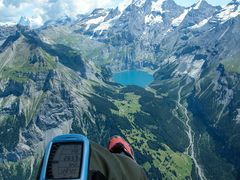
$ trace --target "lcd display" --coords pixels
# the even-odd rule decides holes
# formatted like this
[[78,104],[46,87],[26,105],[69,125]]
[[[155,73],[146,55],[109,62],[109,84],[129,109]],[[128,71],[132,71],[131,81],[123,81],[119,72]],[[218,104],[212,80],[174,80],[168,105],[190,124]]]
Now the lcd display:
[[49,179],[75,179],[80,178],[82,155],[83,144],[81,143],[54,143],[52,146],[49,157],[47,168],[46,178]]

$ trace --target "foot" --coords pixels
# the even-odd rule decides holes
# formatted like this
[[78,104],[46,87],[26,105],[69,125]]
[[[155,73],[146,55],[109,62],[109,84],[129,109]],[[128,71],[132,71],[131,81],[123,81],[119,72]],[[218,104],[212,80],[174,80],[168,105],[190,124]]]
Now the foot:
[[120,136],[114,136],[110,138],[108,145],[108,150],[113,153],[123,153],[130,157],[130,158],[134,159],[134,153],[130,145]]

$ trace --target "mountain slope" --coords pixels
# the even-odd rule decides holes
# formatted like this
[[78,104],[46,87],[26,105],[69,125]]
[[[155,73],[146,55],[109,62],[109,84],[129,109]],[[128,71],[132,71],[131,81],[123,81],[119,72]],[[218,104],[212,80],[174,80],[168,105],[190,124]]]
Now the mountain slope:
[[[102,61],[101,57],[94,58],[96,63],[103,62],[113,70],[148,67],[157,70],[154,81],[151,86],[163,100],[162,106],[167,107],[166,112],[170,113],[165,117],[175,117],[175,121],[182,123],[184,127],[177,130],[187,135],[189,145],[183,150],[192,157],[195,167],[195,171],[201,179],[226,179],[234,179],[239,176],[238,145],[235,138],[239,129],[238,122],[239,115],[238,94],[239,70],[238,66],[239,52],[239,2],[234,0],[224,8],[211,6],[207,2],[202,0],[190,7],[186,8],[180,7],[170,0],[162,1],[132,1],[110,10],[97,10],[73,23],[70,28],[75,37],[80,36],[91,39],[92,44],[101,43],[100,51],[106,56],[107,61]],[[48,37],[48,30],[44,29],[43,36]],[[67,44],[78,44],[75,40],[70,40]],[[171,130],[160,129],[168,134]],[[168,102],[174,102],[174,105],[169,105]],[[114,53],[110,55],[109,48]]]
[[[159,70],[155,75],[157,80],[153,86],[160,93],[169,88],[174,89],[172,90],[175,94],[179,93],[179,88],[183,86],[183,90],[189,88],[185,94],[182,94],[181,101],[185,102],[191,118],[191,126],[194,128],[192,134],[195,141],[195,156],[198,160],[198,163],[203,167],[205,176],[209,179],[237,179],[239,176],[239,153],[238,142],[234,138],[238,136],[239,125],[236,120],[238,116],[238,108],[239,110],[238,98],[239,70],[234,66],[238,67],[238,60],[240,55],[239,46],[240,41],[239,36],[239,16],[232,17],[225,21],[220,20],[216,21],[219,16],[224,10],[222,10],[214,16],[215,21],[212,25],[212,19],[202,27],[191,32],[185,32],[184,36],[186,37],[187,41],[180,36],[175,42],[174,55],[164,60]],[[192,77],[184,82],[185,77]],[[170,98],[175,99],[173,95],[169,95]],[[169,45],[172,44],[167,36]],[[225,9],[233,5],[230,3]],[[233,4],[238,8],[238,4]]]
[[[0,179],[34,179],[36,175],[43,150],[49,140],[56,135],[64,133],[79,133],[87,135],[90,139],[106,146],[107,140],[112,136],[116,134],[124,136],[133,146],[136,156],[137,161],[143,166],[151,178],[169,178],[173,177],[177,179],[191,177],[192,169],[192,160],[186,155],[182,153],[187,144],[185,134],[179,131],[179,138],[173,138],[175,134],[174,128],[182,128],[181,123],[175,123],[174,118],[170,118],[168,124],[165,124],[165,118],[161,115],[165,110],[160,108],[156,115],[155,109],[162,103],[160,98],[155,98],[154,94],[138,87],[124,87],[104,81],[108,75],[103,76],[100,69],[96,68],[92,62],[85,61],[77,51],[63,45],[57,44],[47,44],[40,39],[36,32],[27,30],[23,31],[22,30],[17,32],[14,36],[10,36],[1,47],[0,96],[0,105],[1,121],[0,131],[1,135],[0,140],[0,149],[1,153],[0,160]],[[178,145],[175,141],[181,142]],[[166,129],[169,132],[165,134]]]

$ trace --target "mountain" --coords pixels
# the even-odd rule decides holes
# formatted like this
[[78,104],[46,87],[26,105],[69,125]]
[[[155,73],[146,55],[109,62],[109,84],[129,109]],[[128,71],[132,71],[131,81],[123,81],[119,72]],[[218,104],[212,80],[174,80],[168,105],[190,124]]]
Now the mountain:
[[22,16],[19,21],[17,25],[20,26],[26,27],[30,27],[30,22],[29,18],[28,18],[24,16]]
[[200,24],[203,24],[206,20],[210,18],[222,8],[220,7],[215,7],[209,4],[204,0],[200,0],[195,4],[185,10],[178,18],[173,20],[172,23],[173,26],[180,26],[180,28],[185,28]]
[[[67,17],[46,22],[44,26],[36,30],[20,29],[7,38],[0,48],[0,96],[1,130],[0,149],[1,153],[0,160],[0,178],[4,179],[12,175],[13,179],[21,177],[25,179],[34,177],[44,147],[49,139],[55,135],[62,133],[81,133],[105,146],[110,135],[119,134],[125,137],[133,146],[137,160],[145,169],[150,179],[240,179],[240,157],[239,130],[240,104],[239,100],[240,74],[239,64],[240,50],[240,21],[239,0],[234,0],[224,7],[213,6],[202,0],[186,8],[178,5],[172,0],[126,0],[114,9],[96,9],[91,14],[79,15],[75,21]],[[138,68],[154,71],[154,80],[149,87],[145,89],[134,86],[124,87],[110,81],[111,72]]]
[[[155,80],[151,86],[164,100],[163,106],[168,107],[168,112],[184,123],[185,128],[179,131],[187,132],[190,144],[187,150],[195,165],[196,172],[201,179],[226,179],[236,179],[239,175],[239,154],[236,140],[231,141],[231,137],[238,137],[237,133],[239,126],[236,122],[239,106],[236,100],[238,97],[238,69],[239,45],[239,34],[237,29],[239,28],[239,1],[233,1],[223,8],[211,6],[205,1],[200,1],[187,9],[177,5],[172,1],[134,1],[120,6],[115,9],[96,11],[73,24],[72,29],[75,33],[91,39],[91,41],[96,41],[103,44],[104,47],[100,47],[109,60],[105,61],[114,72],[117,68],[126,69],[148,67],[158,67],[155,75]],[[175,106],[169,107],[168,102],[176,102]],[[109,54],[108,48],[118,53]],[[97,58],[95,62],[100,63],[103,59]],[[224,77],[219,77],[220,73]],[[207,138],[210,143],[206,143]],[[236,103],[232,104],[235,99]]]
[[7,38],[8,37],[11,35],[13,35],[16,31],[17,29],[15,25],[9,25],[11,26],[5,25],[0,25],[0,46]]
[[[78,51],[66,46],[62,44],[49,44],[43,41],[39,35],[34,31],[20,29],[14,36],[9,36],[0,49],[1,68],[0,79],[1,79],[0,98],[1,105],[0,148],[1,153],[0,160],[0,179],[10,179],[33,179],[36,175],[44,147],[51,138],[60,133],[78,133],[85,134],[92,140],[106,146],[107,140],[112,136],[116,134],[122,135],[130,141],[134,149],[137,161],[148,170],[149,176],[155,178],[176,176],[177,177],[190,177],[192,170],[192,161],[188,156],[180,153],[187,144],[185,134],[181,131],[179,137],[184,137],[184,139],[175,139],[182,143],[177,145],[170,140],[167,136],[174,136],[174,127],[183,126],[171,119],[171,125],[158,126],[158,123],[163,123],[164,119],[158,115],[152,106],[156,107],[161,103],[161,99],[155,98],[154,94],[138,87],[123,87],[104,80],[108,78],[108,71],[97,67],[90,61],[85,60]],[[167,134],[163,134],[163,128],[171,131]],[[172,171],[163,170],[160,175],[160,170],[167,167]],[[159,114],[164,110],[159,109]]]
[[[79,31],[84,31],[84,33],[92,34],[92,36],[104,41],[105,40],[118,37],[127,42],[124,43],[130,43],[134,40],[138,40],[138,39],[143,33],[146,25],[154,25],[166,28],[166,25],[169,24],[169,20],[178,16],[181,14],[184,8],[176,5],[174,1],[170,0],[163,1],[160,0],[156,1],[134,1],[130,3],[132,1],[127,1],[122,3],[115,9],[108,10],[103,13],[99,14],[96,19],[94,15],[95,11],[83,20],[77,23],[81,25]],[[112,40],[112,43],[119,43],[116,38],[116,42]],[[86,26],[86,24],[90,24],[90,26]],[[89,18],[92,21],[88,21]],[[95,20],[94,22],[93,17]]]
[[[90,38],[112,46],[118,49],[118,51],[124,55],[120,57],[112,57],[115,59],[121,59],[121,64],[116,65],[121,69],[130,68],[136,66],[138,67],[142,61],[147,61],[157,65],[158,63],[169,55],[168,51],[172,47],[163,48],[165,42],[166,36],[178,33],[178,31],[186,31],[186,28],[193,27],[200,23],[203,24],[204,21],[220,11],[220,7],[215,7],[210,5],[205,1],[200,1],[189,8],[185,8],[178,5],[172,0],[151,0],[147,1],[135,1],[121,5],[115,9],[109,10],[103,10],[96,15],[96,11],[73,24],[72,27],[76,32],[85,35],[90,36]],[[175,35],[170,37],[173,38],[177,36]]]
[[16,33],[17,29],[22,28],[29,28],[30,26],[30,21],[27,17],[23,17],[23,15],[19,20],[19,22],[17,24],[13,23],[0,23],[0,45],[2,45],[6,39],[10,36],[12,36]]

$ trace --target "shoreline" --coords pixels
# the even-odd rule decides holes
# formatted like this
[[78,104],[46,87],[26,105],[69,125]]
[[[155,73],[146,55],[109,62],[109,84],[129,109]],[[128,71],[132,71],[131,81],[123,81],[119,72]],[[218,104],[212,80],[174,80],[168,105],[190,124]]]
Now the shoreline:
[[114,76],[125,72],[127,73],[130,72],[131,74],[131,71],[134,71],[138,73],[144,73],[148,76],[151,76],[152,79],[151,82],[143,86],[144,85],[138,84],[133,83],[132,85],[136,85],[140,87],[147,88],[153,81],[154,83],[154,78],[153,74],[155,73],[157,69],[156,70],[152,70],[149,68],[143,68],[141,69],[124,69],[126,70],[112,72],[112,75],[110,79],[108,80],[111,82],[117,83],[122,85],[126,85],[123,83],[121,83],[116,80],[115,82],[114,77]]
[[154,74],[157,70],[158,69],[153,70],[149,68],[145,67],[146,68],[141,68],[137,69],[139,68],[133,69],[128,69],[117,71],[112,71],[112,74],[125,72],[130,71],[140,71],[145,72],[153,76]]

